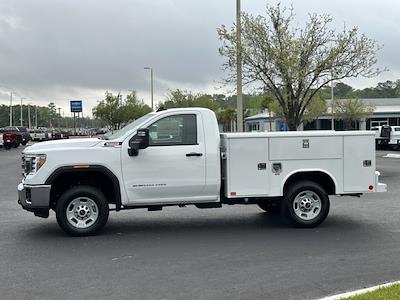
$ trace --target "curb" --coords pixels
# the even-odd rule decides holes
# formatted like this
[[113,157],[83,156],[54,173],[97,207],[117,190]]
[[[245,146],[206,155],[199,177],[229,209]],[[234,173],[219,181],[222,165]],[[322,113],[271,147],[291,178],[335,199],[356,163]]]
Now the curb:
[[389,287],[393,285],[400,284],[400,281],[393,281],[395,282],[390,282],[374,286],[367,288],[357,290],[350,292],[348,292],[318,299],[321,300],[339,300],[345,298],[351,297],[363,294],[370,292],[372,292],[381,288]]

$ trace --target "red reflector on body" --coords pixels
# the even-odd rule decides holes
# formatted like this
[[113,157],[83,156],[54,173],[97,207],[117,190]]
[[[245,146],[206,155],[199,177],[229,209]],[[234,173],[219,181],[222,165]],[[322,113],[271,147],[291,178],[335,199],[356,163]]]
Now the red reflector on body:
[[374,188],[374,186],[373,185],[369,185],[368,189],[369,187],[369,190],[373,190]]

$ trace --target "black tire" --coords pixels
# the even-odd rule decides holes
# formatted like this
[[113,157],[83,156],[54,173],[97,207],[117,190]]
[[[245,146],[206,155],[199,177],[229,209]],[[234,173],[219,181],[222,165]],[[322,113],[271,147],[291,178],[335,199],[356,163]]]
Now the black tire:
[[23,146],[27,145],[27,142],[25,141],[26,142],[22,142],[22,144]]
[[[103,228],[106,223],[108,219],[109,213],[109,209],[108,202],[106,198],[101,192],[101,191],[93,187],[89,186],[77,186],[70,189],[63,193],[57,202],[55,210],[56,214],[57,221],[60,227],[67,233],[73,236],[83,236],[94,235]],[[89,199],[94,202],[97,206],[97,218],[92,224],[85,228],[80,228],[73,226],[70,222],[67,217],[67,210],[74,207],[72,203],[75,199],[82,197]]]
[[[286,190],[283,201],[282,206],[282,214],[288,223],[295,227],[302,228],[310,228],[315,227],[319,225],[325,220],[329,213],[330,205],[329,197],[323,187],[316,183],[311,181],[301,181],[296,183],[295,183]],[[301,217],[297,215],[294,208],[294,204],[296,197],[302,195],[300,194],[305,192],[310,190],[311,194],[317,195],[314,197],[319,197],[321,205],[319,212],[313,219],[305,220],[305,216]],[[307,212],[303,214],[307,217]],[[316,198],[312,199],[316,201]]]
[[260,209],[264,210],[264,211],[274,215],[277,215],[281,213],[281,209],[280,205],[273,205],[270,203],[266,201],[262,201],[264,202],[258,202],[257,205],[258,205]]
[[6,144],[5,146],[4,144],[4,148],[8,150],[9,150],[11,149],[11,145],[10,144]]
[[13,145],[13,148],[17,148],[19,145],[19,143],[17,143]]

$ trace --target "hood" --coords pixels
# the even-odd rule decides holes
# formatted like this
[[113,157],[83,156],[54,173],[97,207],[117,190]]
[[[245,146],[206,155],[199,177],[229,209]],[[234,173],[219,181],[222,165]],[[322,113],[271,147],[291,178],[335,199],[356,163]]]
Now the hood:
[[26,153],[32,152],[37,153],[42,151],[45,152],[50,150],[70,148],[85,148],[92,147],[103,141],[97,138],[81,138],[79,139],[75,139],[61,140],[41,142],[36,143],[26,148],[23,152]]

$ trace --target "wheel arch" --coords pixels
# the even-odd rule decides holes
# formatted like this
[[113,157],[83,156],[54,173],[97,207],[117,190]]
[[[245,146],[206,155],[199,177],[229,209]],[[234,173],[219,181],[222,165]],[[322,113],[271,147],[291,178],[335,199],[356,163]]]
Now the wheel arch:
[[281,194],[283,195],[289,186],[294,183],[301,180],[305,180],[312,181],[319,184],[324,188],[328,195],[335,195],[337,190],[337,182],[335,178],[332,174],[325,170],[319,169],[306,169],[302,170],[296,170],[288,174],[283,181],[281,187]]
[[[68,188],[68,185],[72,184],[77,185],[83,184],[96,185],[92,183],[100,183],[100,188],[105,195],[108,201],[116,205],[116,211],[120,210],[121,206],[121,192],[119,180],[113,172],[106,167],[101,165],[75,166],[63,166],[56,169],[46,180],[45,185],[51,185],[50,203],[54,203],[58,195],[57,193]],[[89,177],[91,175],[95,175],[95,178]]]

